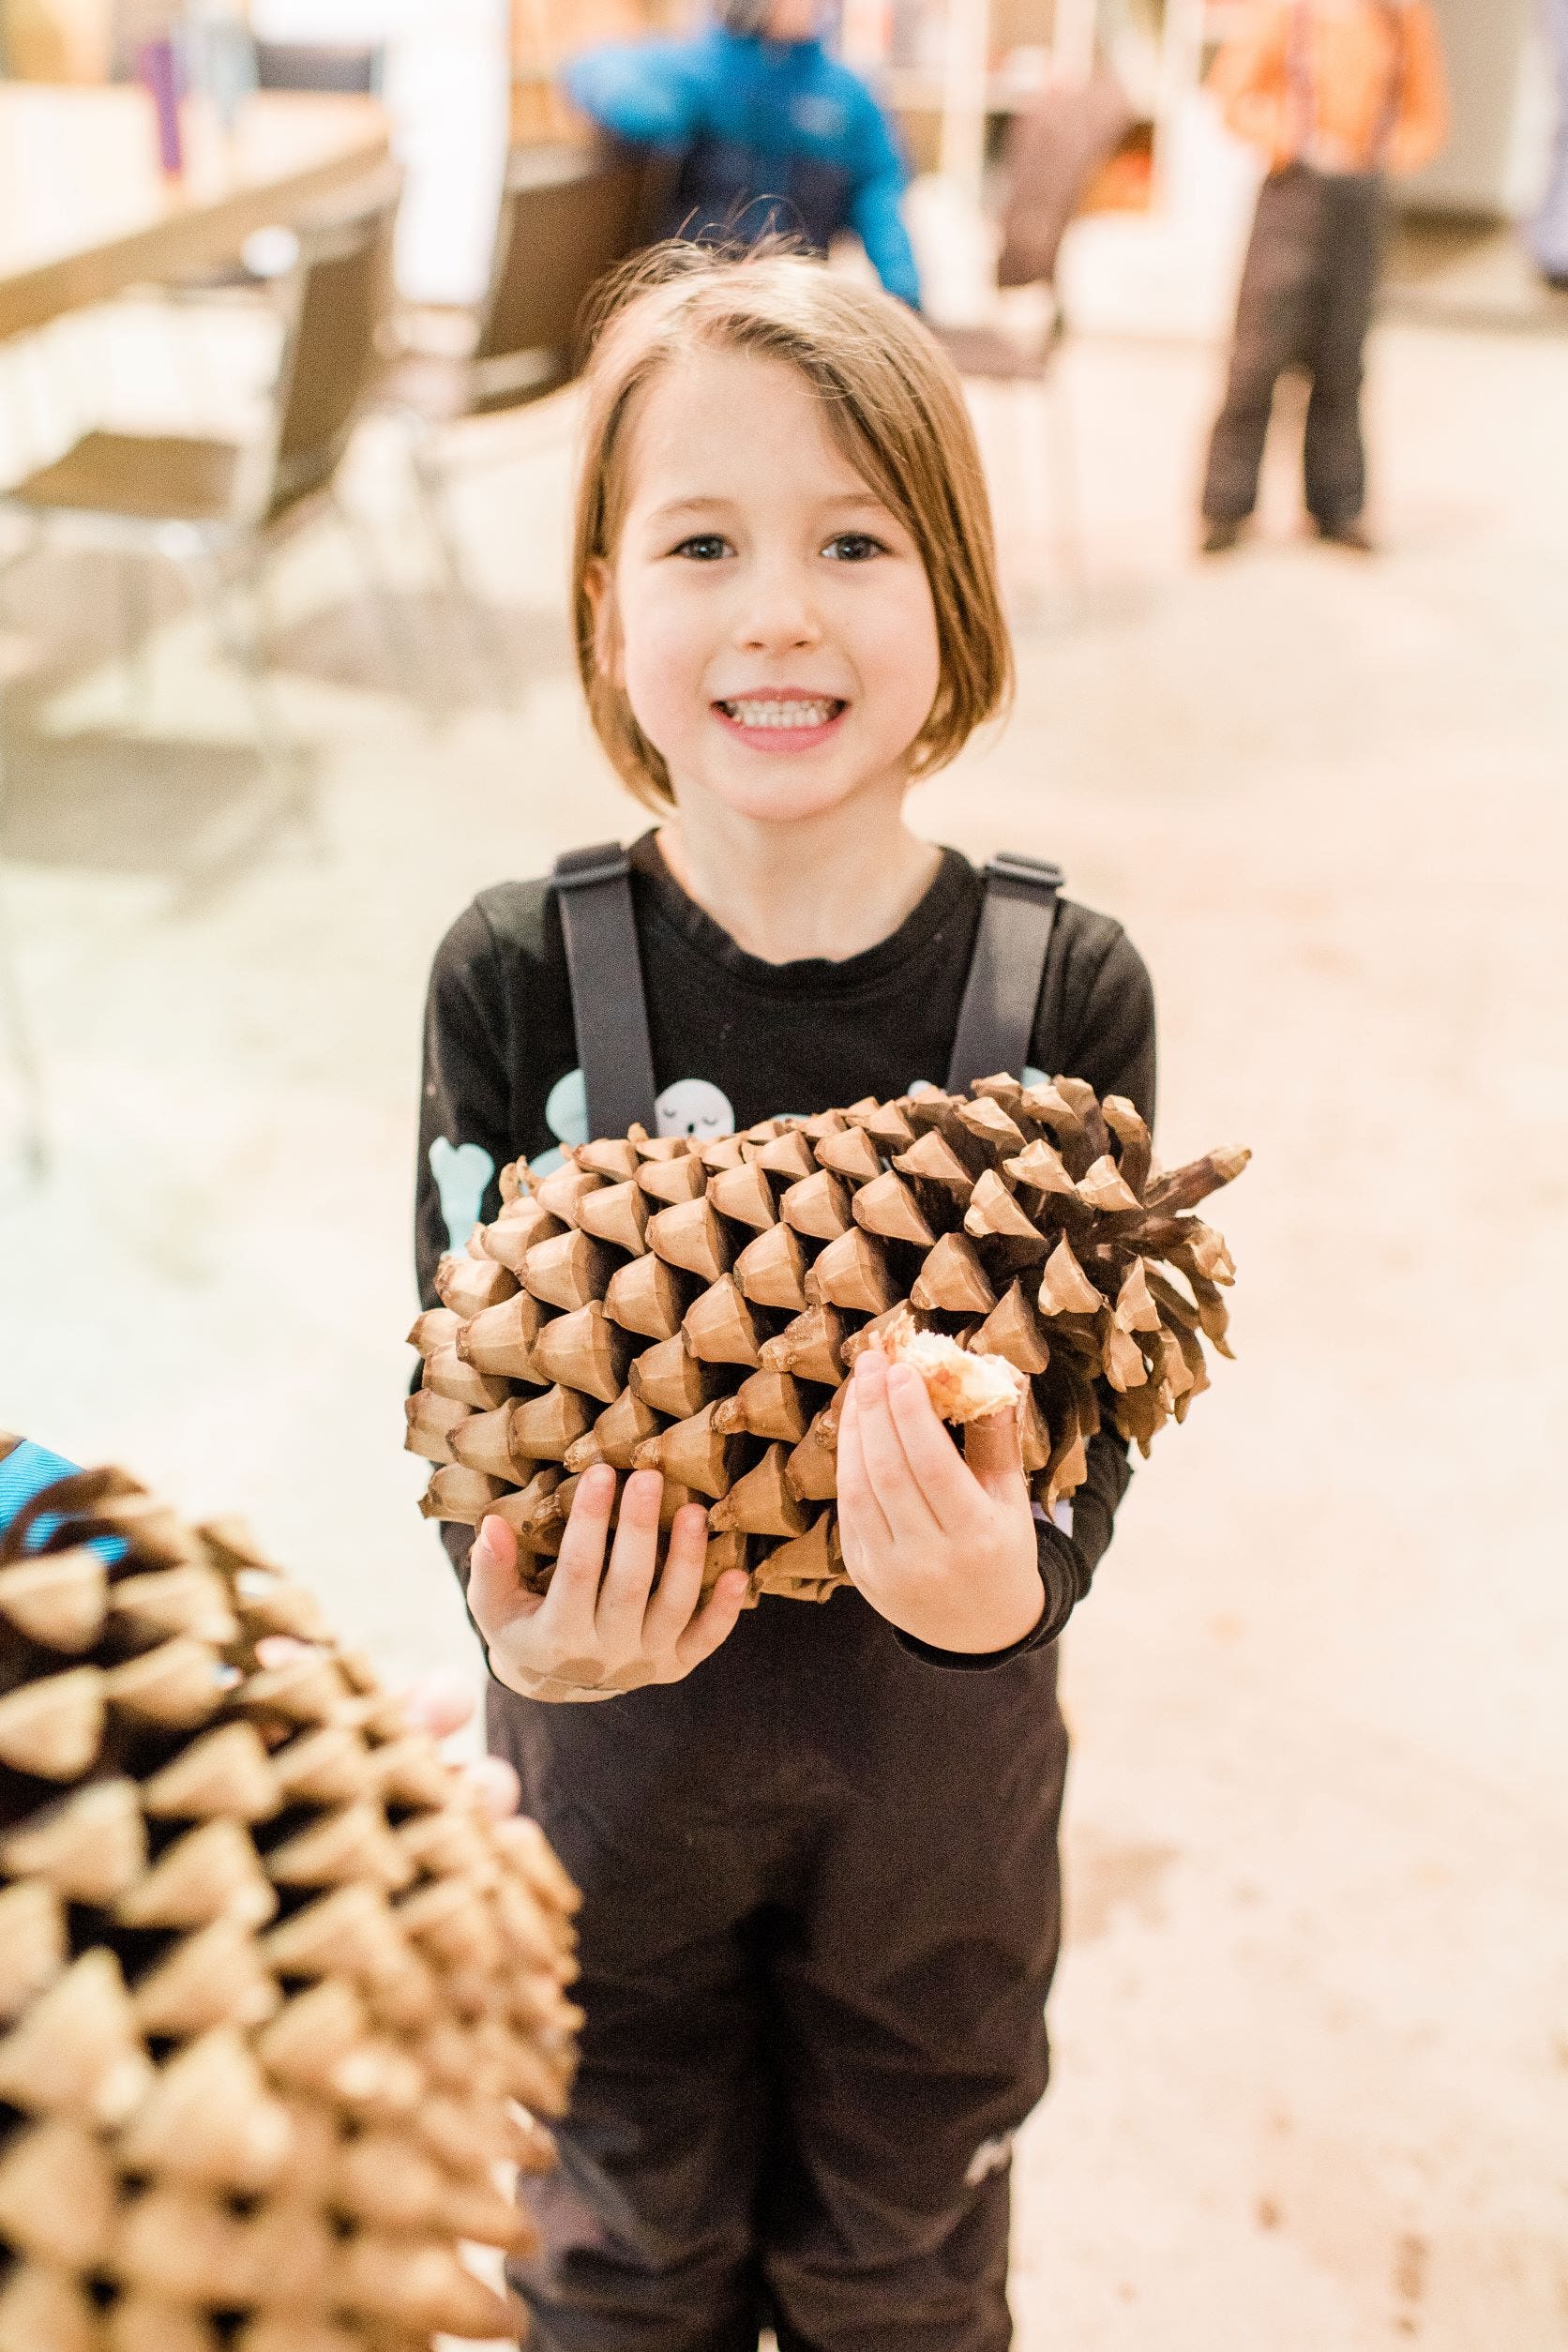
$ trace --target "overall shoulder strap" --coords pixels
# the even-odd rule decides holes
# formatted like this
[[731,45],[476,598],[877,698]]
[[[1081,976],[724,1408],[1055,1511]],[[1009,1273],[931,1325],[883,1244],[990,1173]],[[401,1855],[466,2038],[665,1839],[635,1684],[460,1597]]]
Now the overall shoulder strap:
[[563,853],[552,869],[561,910],[578,1051],[585,1080],[590,1138],[621,1137],[634,1122],[655,1132],[656,1091],[626,852],[618,842]]
[[1055,864],[1011,853],[999,853],[984,871],[985,895],[946,1083],[948,1093],[967,1091],[978,1079],[1003,1070],[1021,1079],[1030,1051],[1063,874]]

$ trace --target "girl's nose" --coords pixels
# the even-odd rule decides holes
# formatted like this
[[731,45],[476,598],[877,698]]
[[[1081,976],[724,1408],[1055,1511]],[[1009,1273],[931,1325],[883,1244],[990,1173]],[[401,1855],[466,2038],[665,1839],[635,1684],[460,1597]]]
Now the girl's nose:
[[805,582],[792,573],[777,572],[766,578],[754,579],[737,614],[736,640],[747,651],[792,651],[818,643],[822,633],[820,618]]

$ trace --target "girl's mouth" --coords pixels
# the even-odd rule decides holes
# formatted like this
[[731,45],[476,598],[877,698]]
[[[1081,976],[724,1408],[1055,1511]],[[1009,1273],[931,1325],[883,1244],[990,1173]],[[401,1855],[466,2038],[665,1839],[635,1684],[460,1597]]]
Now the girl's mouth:
[[849,705],[837,698],[789,694],[718,701],[712,706],[729,731],[755,748],[770,751],[801,751],[825,740]]

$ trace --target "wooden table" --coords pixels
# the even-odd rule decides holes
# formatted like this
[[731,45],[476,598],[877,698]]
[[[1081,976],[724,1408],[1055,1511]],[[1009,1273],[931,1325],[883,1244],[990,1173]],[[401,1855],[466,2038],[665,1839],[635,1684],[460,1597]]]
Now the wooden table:
[[142,283],[224,261],[259,227],[295,220],[341,188],[368,174],[388,152],[388,125],[383,107],[369,98],[263,93],[247,102],[232,139],[224,139],[209,108],[192,101],[185,109],[187,165],[180,178],[166,179],[159,167],[156,122],[149,96],[136,86],[94,88],[0,83],[0,339]]

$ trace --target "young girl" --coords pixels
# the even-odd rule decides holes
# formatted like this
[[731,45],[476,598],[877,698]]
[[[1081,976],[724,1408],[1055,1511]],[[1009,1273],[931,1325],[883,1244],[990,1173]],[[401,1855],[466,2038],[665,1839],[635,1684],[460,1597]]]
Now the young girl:
[[[537,2346],[566,2352],[752,2352],[770,2316],[782,2352],[1001,2352],[1012,2333],[1005,2293],[1010,2141],[1047,2083],[1046,1998],[1059,1946],[1057,1831],[1065,1752],[1052,1644],[1104,1550],[1127,1473],[1123,1447],[1097,1437],[1070,1530],[1033,1516],[1012,1433],[964,1461],[912,1377],[870,1350],[860,1358],[837,1450],[842,1543],[856,1588],[819,1608],[769,1600],[744,1616],[733,1571],[701,1603],[704,1514],[682,1509],[654,1592],[658,1475],[630,1477],[611,1543],[611,1471],[584,1476],[546,1599],[521,1592],[510,1530],[491,1517],[473,1545],[467,1599],[490,1657],[490,1733],[581,1890],[582,2065],[555,2177],[542,2191],[543,2247],[517,2271]],[[604,332],[590,371],[575,576],[580,659],[595,729],[623,779],[660,821],[630,852],[635,915],[664,1132],[719,1133],[942,1079],[983,897],[975,870],[908,828],[906,796],[1003,702],[1011,675],[982,473],[956,377],[908,309],[794,256],[723,263],[688,248],[660,258]],[[486,890],[440,949],[429,1004],[418,1234],[425,1297],[441,1250],[497,1209],[496,1169],[581,1132],[579,1059],[557,890],[538,881]],[[1033,1063],[1153,1108],[1153,1009],[1144,968],[1114,921],[1063,902],[1034,1020]]]

